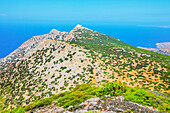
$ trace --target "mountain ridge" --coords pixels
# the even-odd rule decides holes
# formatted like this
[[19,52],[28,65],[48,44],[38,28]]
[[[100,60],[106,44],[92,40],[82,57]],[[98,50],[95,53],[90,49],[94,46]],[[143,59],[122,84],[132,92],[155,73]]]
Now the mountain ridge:
[[[0,73],[0,83],[1,87],[0,92],[3,97],[6,98],[6,103],[5,108],[11,109],[16,107],[20,105],[26,105],[40,99],[49,97],[58,93],[70,90],[80,84],[86,83],[89,84],[91,83],[99,86],[105,83],[116,81],[126,84],[132,87],[138,87],[153,91],[158,91],[166,94],[170,93],[169,88],[169,68],[168,68],[170,59],[169,56],[163,55],[156,53],[144,50],[134,47],[119,40],[115,38],[89,29],[78,25],[72,30],[68,33],[66,32],[60,32],[54,29],[48,34],[33,37],[27,42],[22,45],[24,49],[21,53],[25,54],[17,59],[19,60],[13,65],[9,66]],[[27,45],[31,44],[36,44],[32,48],[26,49]],[[26,52],[22,52],[26,50]]]
[[25,56],[23,55],[30,51],[34,48],[44,39],[62,40],[65,41],[76,41],[76,37],[74,37],[74,31],[78,30],[79,29],[86,29],[91,30],[78,24],[75,28],[72,29],[69,33],[64,31],[62,32],[55,29],[52,29],[49,34],[45,34],[36,36],[34,36],[26,41],[20,46],[15,50],[5,57],[0,59],[0,70],[3,71],[1,70],[6,70],[6,67],[10,65],[10,64],[14,64],[13,65],[17,62],[19,58],[23,58],[23,57],[27,58],[30,56]]
[[43,39],[47,39],[50,38],[48,39],[62,40],[66,37],[68,33],[66,32],[61,32],[57,30],[53,29],[52,29],[49,34],[39,35],[38,36],[34,36],[26,41],[24,43],[11,53],[5,57],[0,59],[0,70],[5,69],[6,69],[5,66],[6,68],[9,64],[14,63],[14,64],[18,61],[18,57],[19,58],[27,57],[26,58],[29,56],[25,56],[23,55],[30,51],[38,45],[39,45],[39,44]]

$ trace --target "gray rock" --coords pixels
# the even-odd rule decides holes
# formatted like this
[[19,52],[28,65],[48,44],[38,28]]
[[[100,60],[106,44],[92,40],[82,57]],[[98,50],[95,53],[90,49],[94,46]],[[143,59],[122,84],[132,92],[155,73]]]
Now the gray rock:
[[89,111],[86,110],[80,110],[75,112],[79,113],[84,113]]
[[123,109],[115,108],[115,111],[119,112],[123,112],[124,110]]
[[91,98],[85,101],[86,102],[97,102],[101,99],[98,97],[93,97],[95,98]]
[[115,113],[117,112],[111,111],[101,111],[101,113]]
[[56,112],[63,112],[65,109],[61,107],[56,106],[58,107],[56,107]]
[[108,108],[109,111],[114,111],[115,107],[114,109],[114,106],[109,106],[109,110]]
[[7,56],[3,58],[0,59],[0,70],[6,69],[6,67],[8,67],[11,63],[16,64],[19,60],[24,58],[28,58],[31,54],[27,55],[27,53],[31,51],[39,45],[41,41],[42,42],[45,39],[63,40],[67,38],[65,37],[67,37],[69,33],[65,32],[61,32],[54,29],[48,34],[41,35],[37,36],[34,36],[25,42],[18,48]]
[[109,105],[114,105],[114,102],[116,101],[112,100],[109,102]]
[[112,97],[110,95],[105,95],[104,97],[108,98]]
[[95,109],[93,105],[90,105],[87,110],[94,110]]
[[73,113],[75,112],[65,111],[63,112],[61,113]]

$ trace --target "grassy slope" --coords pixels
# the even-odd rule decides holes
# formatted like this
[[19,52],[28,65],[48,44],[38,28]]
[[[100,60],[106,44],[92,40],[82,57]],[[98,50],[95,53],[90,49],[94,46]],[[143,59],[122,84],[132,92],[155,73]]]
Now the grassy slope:
[[32,110],[32,109],[40,107],[49,105],[53,103],[54,100],[57,106],[63,106],[64,108],[68,108],[69,106],[73,106],[79,104],[84,101],[95,96],[102,97],[105,95],[109,95],[114,96],[122,95],[126,98],[125,99],[144,105],[147,106],[151,106],[155,108],[158,108],[159,111],[168,111],[168,113],[170,109],[169,102],[170,104],[170,99],[166,98],[168,97],[163,97],[153,94],[149,91],[143,90],[145,89],[140,89],[137,87],[133,88],[119,82],[113,82],[105,84],[101,87],[97,87],[89,84],[85,84],[79,85],[72,89],[71,91],[67,92],[63,92],[56,95],[54,95],[49,98],[41,99],[34,102],[28,105],[24,106],[19,106],[18,108],[11,110],[5,110],[1,112],[4,113],[23,113],[26,111]]
[[[81,32],[81,34],[79,34],[75,37],[84,37],[86,38],[79,39],[78,42],[74,42],[79,45],[84,46],[88,49],[92,49],[96,51],[98,51],[104,53],[104,52],[108,54],[111,54],[112,50],[111,52],[110,48],[114,48],[113,47],[121,49],[124,48],[125,50],[139,53],[151,55],[151,58],[154,60],[161,62],[166,65],[166,64],[170,65],[170,56],[165,55],[158,53],[157,53],[150,51],[138,48],[135,47],[121,41],[113,37],[111,37],[107,35],[89,30],[79,30],[75,32]],[[94,39],[91,39],[92,38]]]
[[[103,57],[107,56],[110,57],[110,55],[116,54],[118,56],[123,55],[124,58],[129,58],[131,57],[133,59],[141,59],[136,55],[139,54],[139,53],[144,55],[141,55],[142,60],[143,59],[149,59],[151,64],[152,63],[155,62],[160,64],[162,67],[163,68],[167,69],[167,71],[163,71],[160,73],[158,73],[162,76],[159,78],[163,80],[163,81],[167,86],[166,90],[169,90],[170,67],[170,56],[165,55],[146,50],[140,49],[123,42],[113,37],[108,36],[101,33],[95,32],[91,30],[84,30],[78,29],[80,30],[75,31],[75,37],[77,37],[78,41],[76,42],[70,42],[81,46],[84,46],[86,50],[87,49],[100,53],[104,56]],[[154,89],[159,91],[162,88],[156,88]],[[141,65],[141,69],[143,67],[145,67],[145,65]],[[119,50],[120,50],[120,52],[116,51]],[[141,62],[144,63],[146,62]],[[119,57],[118,59],[120,59]],[[126,51],[123,51],[124,50]],[[132,53],[134,54],[131,54]],[[147,56],[148,55],[150,56]]]
[[[156,53],[138,48],[134,47],[123,42],[118,40],[115,38],[99,33],[94,32],[89,30],[84,32],[80,31],[78,31],[76,32],[83,32],[75,37],[84,37],[86,38],[79,39],[78,42],[70,42],[81,46],[83,46],[87,49],[89,49],[95,51],[99,53],[102,53],[103,57],[108,56],[110,56],[110,54],[124,54],[124,57],[135,57],[130,55],[133,55],[128,52],[134,52],[138,53],[147,54],[151,55],[151,57],[145,56],[141,56],[145,59],[151,59],[149,60],[158,62],[165,68],[169,71],[170,67],[169,60],[170,60],[170,56],[163,55],[158,53]],[[46,100],[42,100],[44,99],[37,101],[33,104],[26,106],[28,107],[32,106],[34,107],[43,106],[45,105],[41,103],[46,103]],[[168,102],[169,104],[169,100],[165,102],[166,104],[161,106],[150,104],[150,105],[160,109],[162,110],[169,109],[169,108],[167,105]],[[123,95],[130,100],[136,102],[135,99],[136,98],[137,98],[141,95],[134,95],[134,98],[131,99],[128,95],[128,91],[125,96],[123,93],[120,93],[120,95]],[[169,77],[169,72],[165,72],[163,77],[164,77],[166,83],[169,84],[169,81],[167,81]],[[65,102],[66,103],[61,103],[62,101],[58,104],[66,107],[71,103]],[[165,98],[163,97],[159,97],[159,100],[162,102],[160,103],[164,103],[164,100],[167,100],[162,98]],[[53,99],[50,98],[50,100],[46,99],[48,104],[44,104],[46,105],[50,104]],[[141,103],[143,101],[141,101],[137,103],[139,103],[143,104],[144,105],[148,105],[145,103]],[[129,91],[131,95],[133,90],[129,90]],[[32,109],[32,107],[27,109],[25,109],[26,107],[23,108],[26,110],[31,109]],[[126,51],[121,51],[123,47]],[[61,96],[58,98],[64,97],[62,98],[67,98],[60,95]],[[75,96],[73,91],[71,94],[71,96],[73,92],[74,97]],[[116,50],[121,50],[120,52],[119,52]],[[168,88],[167,91],[169,88],[168,86]],[[92,96],[94,96],[93,94]],[[153,96],[152,94],[151,96]],[[91,97],[90,95],[89,97]],[[157,98],[157,96],[155,97]]]

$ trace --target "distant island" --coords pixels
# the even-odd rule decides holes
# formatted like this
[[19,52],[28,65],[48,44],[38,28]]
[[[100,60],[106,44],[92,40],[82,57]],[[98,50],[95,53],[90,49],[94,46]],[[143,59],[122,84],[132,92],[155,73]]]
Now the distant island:
[[157,47],[158,48],[149,48],[141,47],[137,47],[139,48],[151,51],[159,53],[166,55],[169,55],[170,57],[170,42],[165,42],[161,43],[156,43]]

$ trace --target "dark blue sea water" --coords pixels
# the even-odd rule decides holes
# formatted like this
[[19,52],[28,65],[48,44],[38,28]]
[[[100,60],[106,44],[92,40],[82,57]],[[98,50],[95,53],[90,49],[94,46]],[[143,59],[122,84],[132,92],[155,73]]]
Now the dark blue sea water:
[[[158,42],[170,42],[170,28],[165,28],[149,27],[131,26],[127,26],[119,25],[121,26],[115,25],[95,25],[85,24],[87,25],[83,25],[83,26],[102,33],[112,36],[121,40],[129,44],[134,46],[149,47],[156,48],[156,45],[154,45]],[[59,25],[51,24],[0,24],[0,58],[4,57],[16,49],[24,42],[33,36],[38,35],[46,34],[50,32],[51,29],[56,29],[60,31],[66,31],[68,32],[76,26],[75,24],[57,24]]]

